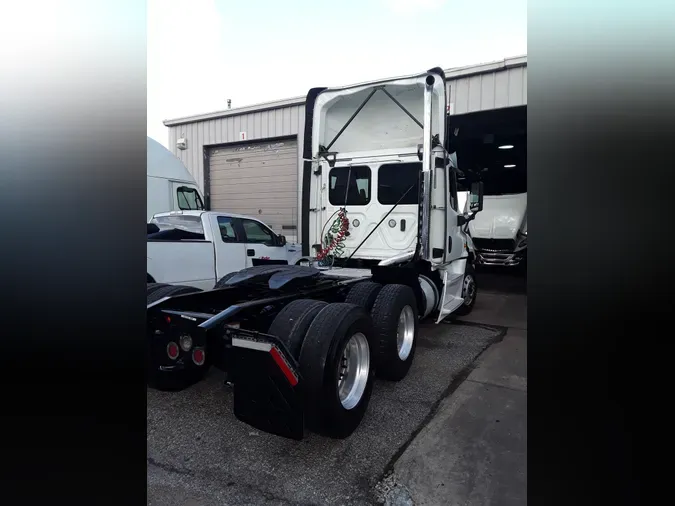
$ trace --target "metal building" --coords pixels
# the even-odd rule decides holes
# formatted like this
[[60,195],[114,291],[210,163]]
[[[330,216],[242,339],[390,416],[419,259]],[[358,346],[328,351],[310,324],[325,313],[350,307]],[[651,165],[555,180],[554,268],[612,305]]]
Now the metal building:
[[[295,240],[300,226],[299,204],[301,197],[300,183],[302,143],[305,113],[304,96],[296,98],[165,121],[165,125],[169,128],[169,148],[182,160],[204,192],[207,204],[211,209],[258,216],[277,232],[286,235],[289,240]],[[445,70],[449,98],[448,111],[451,116],[504,108],[527,105],[527,56],[522,56],[491,63]]]

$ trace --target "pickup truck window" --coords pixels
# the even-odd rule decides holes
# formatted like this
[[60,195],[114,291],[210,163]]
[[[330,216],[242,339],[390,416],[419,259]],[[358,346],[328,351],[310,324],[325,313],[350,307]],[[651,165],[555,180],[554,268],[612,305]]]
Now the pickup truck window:
[[[404,163],[386,164],[381,166],[378,171],[378,183],[377,196],[378,200],[381,204],[392,205],[397,203],[401,197],[405,194],[405,198],[399,203],[403,205],[408,204],[418,204],[419,198],[419,177],[422,167],[421,162],[414,162],[410,163]],[[406,194],[405,192],[412,186],[414,187]]]
[[151,222],[157,225],[161,230],[172,229],[177,229],[203,235],[204,233],[200,216],[182,215],[170,215],[166,216],[154,217]]
[[218,216],[217,220],[219,226],[221,237],[223,242],[231,243],[238,242],[233,224],[232,218],[222,216]]
[[204,205],[196,189],[185,186],[177,187],[177,200],[179,209],[184,210],[204,210]]
[[242,219],[242,223],[246,236],[246,243],[274,243],[274,234],[260,223],[253,220]]
[[331,169],[329,175],[330,179],[329,196],[329,200],[332,205],[366,205],[370,202],[371,172],[369,166],[354,166],[350,167],[338,167]]

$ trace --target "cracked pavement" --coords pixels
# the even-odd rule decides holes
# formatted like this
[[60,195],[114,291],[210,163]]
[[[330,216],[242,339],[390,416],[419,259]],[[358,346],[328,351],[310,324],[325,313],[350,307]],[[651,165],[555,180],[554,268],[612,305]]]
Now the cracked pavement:
[[237,420],[232,413],[232,391],[223,382],[223,373],[213,369],[204,381],[182,392],[166,393],[148,390],[147,440],[148,448],[148,505],[192,505],[247,505],[372,504],[378,502],[375,487],[408,444],[427,423],[440,401],[468,375],[477,356],[504,334],[503,329],[478,324],[422,324],[414,365],[406,378],[397,384],[377,380],[364,421],[354,434],[345,440],[332,440],[311,434],[300,443],[260,432]]

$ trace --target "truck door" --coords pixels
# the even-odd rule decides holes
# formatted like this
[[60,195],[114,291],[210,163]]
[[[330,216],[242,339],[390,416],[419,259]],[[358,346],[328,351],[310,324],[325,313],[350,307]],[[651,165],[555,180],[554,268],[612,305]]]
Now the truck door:
[[214,240],[216,263],[216,282],[226,274],[238,271],[246,267],[246,245],[243,235],[237,232],[237,227],[235,226],[234,219],[227,216],[217,216],[218,233],[215,236]]
[[240,232],[243,236],[245,241],[246,255],[246,268],[264,263],[271,263],[288,264],[288,256],[286,246],[282,245],[277,235],[264,224],[256,220],[243,218],[238,218]]

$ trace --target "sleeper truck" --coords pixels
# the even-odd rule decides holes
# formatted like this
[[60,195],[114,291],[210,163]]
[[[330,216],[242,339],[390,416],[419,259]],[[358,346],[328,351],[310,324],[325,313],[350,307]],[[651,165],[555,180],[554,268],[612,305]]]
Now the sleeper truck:
[[[193,177],[183,163],[166,148],[153,139],[147,136],[147,223],[151,220],[155,214],[172,211],[203,210],[204,204],[198,187]],[[148,226],[148,231],[156,231],[155,227]]]
[[203,378],[210,365],[225,371],[233,390],[233,410],[237,419],[263,431],[300,441],[308,430],[333,438],[346,438],[357,429],[366,411],[376,377],[393,382],[405,378],[414,360],[420,320],[432,317],[437,323],[451,315],[468,314],[476,301],[477,287],[473,264],[475,257],[466,229],[482,206],[482,182],[472,185],[467,213],[458,204],[455,156],[446,150],[446,78],[439,67],[420,74],[339,88],[313,88],[307,94],[303,150],[302,213],[302,262],[298,265],[257,265],[226,274],[209,291],[190,286],[149,283],[147,289],[147,358],[148,386],[164,390],[183,390]]

